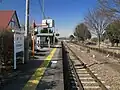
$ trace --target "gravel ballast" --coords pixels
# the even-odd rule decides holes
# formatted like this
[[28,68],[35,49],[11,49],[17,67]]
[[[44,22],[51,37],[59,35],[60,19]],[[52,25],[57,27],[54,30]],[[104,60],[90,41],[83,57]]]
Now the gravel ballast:
[[77,45],[73,44],[67,44],[72,48],[70,49],[74,50],[77,55],[78,56],[79,56],[84,63],[88,65],[87,66],[93,71],[95,71],[95,73],[97,73],[100,78],[101,76],[101,80],[104,81],[105,81],[105,85],[106,85],[110,86],[110,90],[120,90],[120,60],[116,58],[111,57],[107,57],[107,55],[99,53],[100,52],[92,51],[91,49],[90,53],[87,53],[87,49]]

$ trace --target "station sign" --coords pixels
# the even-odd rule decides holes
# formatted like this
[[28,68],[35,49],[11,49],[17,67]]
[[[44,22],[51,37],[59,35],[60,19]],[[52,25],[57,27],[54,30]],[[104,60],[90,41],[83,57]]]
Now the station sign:
[[43,25],[48,25],[49,28],[51,28],[55,26],[55,23],[53,19],[43,19],[42,22]]
[[14,42],[15,40],[15,47],[13,48],[16,48],[16,53],[18,53],[22,51],[24,51],[24,35],[20,33],[15,33]]
[[23,52],[23,57],[22,61],[24,64],[24,31],[14,30],[11,31],[14,32],[14,69],[16,69],[16,64],[17,66],[16,61],[16,57],[17,59],[16,55],[17,53],[22,52]]

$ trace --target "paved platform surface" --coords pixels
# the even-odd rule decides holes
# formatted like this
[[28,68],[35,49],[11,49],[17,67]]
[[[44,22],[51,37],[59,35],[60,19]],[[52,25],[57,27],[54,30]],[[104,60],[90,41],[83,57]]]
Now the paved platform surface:
[[59,47],[56,51],[56,53],[52,59],[49,66],[46,70],[44,76],[41,80],[39,84],[40,85],[38,85],[36,90],[64,90],[63,77],[63,71],[62,58],[62,54],[61,56],[62,52],[60,48]]
[[[54,54],[53,57],[50,57],[52,54],[50,53],[52,50],[51,48],[51,51],[46,51],[46,54],[44,55],[40,55],[38,54],[34,60],[30,60],[27,64],[23,65],[20,65],[17,69],[18,74],[9,81],[9,83],[8,83],[1,88],[0,89],[1,90],[48,90],[46,89],[53,90],[63,90],[62,88],[64,87],[63,82],[62,64],[61,53],[61,49],[60,48],[56,49],[55,53],[52,53]],[[30,84],[26,84],[32,79],[36,79],[31,81],[35,81],[33,85],[34,89],[27,89],[24,87]],[[50,60],[47,59],[51,59],[52,58],[52,60],[49,65],[47,69],[46,68],[47,64]],[[52,64],[52,61],[57,61],[56,65],[58,66],[54,67],[55,63],[53,62]],[[40,79],[40,80],[37,84],[36,81],[38,80]],[[41,70],[39,75],[39,71],[37,70]],[[40,74],[43,73],[44,75]],[[33,76],[36,75],[36,77]],[[44,72],[45,70],[45,74]],[[36,73],[37,71],[37,75]],[[40,75],[42,76],[39,76]],[[32,78],[33,77],[35,78]]]

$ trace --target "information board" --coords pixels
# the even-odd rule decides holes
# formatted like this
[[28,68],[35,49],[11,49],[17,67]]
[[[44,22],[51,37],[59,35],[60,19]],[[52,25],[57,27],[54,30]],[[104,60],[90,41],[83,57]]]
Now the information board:
[[24,31],[13,30],[11,31],[14,31],[14,69],[16,69],[16,54],[20,52],[23,52],[23,57],[22,61],[24,64]]
[[16,46],[15,45],[16,51],[16,53],[23,51],[24,51],[24,34],[16,33],[15,34],[15,40],[14,38],[15,42]]

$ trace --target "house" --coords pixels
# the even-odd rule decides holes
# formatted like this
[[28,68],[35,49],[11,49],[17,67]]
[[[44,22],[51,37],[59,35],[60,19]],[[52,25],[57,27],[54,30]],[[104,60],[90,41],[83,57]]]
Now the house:
[[[0,10],[0,55],[3,51],[5,53],[2,56],[3,59],[0,60],[1,64],[0,62],[0,66],[3,66],[0,68],[6,67],[3,69],[5,69],[9,66],[11,68],[13,67],[11,67],[13,64],[13,58],[14,60],[14,68],[16,68],[16,63],[18,56],[23,58],[24,54],[23,56],[24,48],[24,31],[22,31],[17,15],[16,11],[12,10]],[[2,32],[5,31],[9,31],[12,30],[10,31],[15,30],[15,33],[11,32]],[[4,66],[3,64],[4,62]]]
[[0,10],[0,29],[18,29],[16,30],[20,29],[20,25],[17,15],[16,11],[12,10]]

